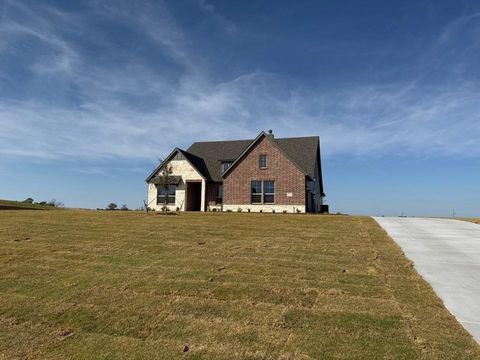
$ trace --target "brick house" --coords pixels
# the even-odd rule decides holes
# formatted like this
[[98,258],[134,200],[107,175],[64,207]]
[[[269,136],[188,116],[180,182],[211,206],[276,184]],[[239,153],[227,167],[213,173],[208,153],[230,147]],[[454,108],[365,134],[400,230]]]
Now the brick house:
[[[146,179],[148,186],[148,207],[161,211],[166,199],[170,210],[191,211],[223,211],[280,212],[319,212],[324,210],[323,201],[324,196],[321,166],[319,137],[275,138],[272,132],[266,133],[262,131],[254,140],[246,140],[203,142],[195,142],[186,151],[176,148]],[[171,170],[168,186],[160,185],[160,174],[167,165]]]

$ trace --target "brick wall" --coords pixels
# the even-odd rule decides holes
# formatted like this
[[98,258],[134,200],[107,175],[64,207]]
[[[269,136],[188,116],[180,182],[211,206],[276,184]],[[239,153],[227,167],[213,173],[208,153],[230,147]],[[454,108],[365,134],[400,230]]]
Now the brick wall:
[[[240,161],[235,166],[224,179],[224,205],[244,205],[251,204],[251,180],[275,180],[275,205],[290,205],[305,206],[305,175],[278,149],[266,138],[262,138],[256,146]],[[259,169],[259,154],[267,154],[267,169]],[[287,193],[292,193],[291,197],[287,197]]]
[[207,206],[210,207],[216,207],[216,201],[217,187],[223,184],[219,182],[208,182],[207,185],[207,189],[206,193],[207,199]]

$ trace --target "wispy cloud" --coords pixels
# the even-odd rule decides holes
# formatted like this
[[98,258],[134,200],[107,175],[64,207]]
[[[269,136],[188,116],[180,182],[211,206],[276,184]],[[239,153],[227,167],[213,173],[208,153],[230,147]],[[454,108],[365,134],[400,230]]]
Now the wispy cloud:
[[218,12],[213,4],[212,4],[207,0],[199,0],[199,4],[202,10],[212,17],[214,21],[215,21],[228,33],[233,33],[237,31],[237,27],[234,22],[233,22]]
[[475,12],[473,13],[464,15],[457,18],[448,23],[440,34],[436,43],[435,42],[435,46],[439,46],[443,44],[448,44],[453,40],[457,39],[459,35],[465,36],[465,28],[472,30],[477,34],[479,30],[478,24],[478,20],[480,17],[480,12]]
[[[170,151],[172,147],[186,145],[193,140],[253,137],[258,131],[271,128],[280,136],[320,134],[326,155],[351,154],[365,156],[379,156],[392,153],[412,156],[479,156],[480,125],[480,84],[465,78],[458,78],[456,82],[431,86],[420,78],[409,81],[398,81],[386,85],[362,84],[343,89],[305,88],[280,75],[259,71],[250,72],[219,83],[208,77],[206,59],[198,59],[188,33],[181,28],[165,4],[142,2],[139,6],[115,2],[91,3],[88,15],[73,15],[39,5],[34,8],[8,1],[4,7],[0,35],[3,40],[2,54],[12,59],[21,59],[33,82],[45,84],[43,90],[62,100],[68,94],[68,101],[45,100],[42,91],[20,97],[0,93],[0,153],[4,156],[18,156],[47,159],[79,158],[92,159],[114,157],[156,159]],[[145,61],[140,44],[124,42],[121,47],[97,31],[101,22],[121,24],[127,32],[135,30],[153,44],[161,63]],[[472,26],[473,17],[447,26],[434,47],[444,47],[461,33],[462,26]],[[227,31],[236,32],[235,24],[220,15],[214,7],[205,1],[200,1],[202,10]],[[37,49],[33,61],[25,61],[25,49],[19,46],[24,40]],[[87,42],[100,53],[87,52],[80,44]],[[12,76],[0,69],[0,82]],[[65,21],[73,24],[67,33],[64,27]]]
[[[27,6],[19,2],[14,2],[10,0],[4,0],[2,20],[0,23],[0,33],[2,40],[2,50],[8,52],[19,53],[26,50],[18,47],[16,40],[20,38],[30,38],[32,44],[40,44],[46,51],[35,61],[31,67],[34,72],[42,73],[47,72],[53,73],[62,72],[69,74],[75,63],[79,60],[76,53],[69,44],[56,34],[56,28],[66,25],[62,19],[62,14],[47,7],[44,7],[40,10],[50,19],[48,20]],[[16,18],[9,18],[8,13],[16,14]],[[18,20],[28,18],[28,22]]]
[[93,175],[98,175],[108,177],[115,177],[112,173],[111,169],[106,169],[99,167],[79,167],[75,168],[71,168],[67,170],[75,173]]

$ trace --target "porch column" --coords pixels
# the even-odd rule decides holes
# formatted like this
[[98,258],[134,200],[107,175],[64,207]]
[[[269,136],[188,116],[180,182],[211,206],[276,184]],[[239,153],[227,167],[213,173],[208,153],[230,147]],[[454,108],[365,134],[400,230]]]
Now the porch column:
[[206,210],[205,206],[206,194],[206,181],[204,180],[202,180],[201,184],[201,207],[200,211],[204,211]]

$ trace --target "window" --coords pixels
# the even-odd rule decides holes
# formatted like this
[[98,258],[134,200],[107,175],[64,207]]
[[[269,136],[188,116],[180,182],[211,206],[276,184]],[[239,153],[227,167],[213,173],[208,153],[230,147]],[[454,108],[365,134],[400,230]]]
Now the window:
[[260,169],[264,169],[267,168],[267,156],[266,154],[263,154],[259,155],[259,165]]
[[160,205],[165,204],[165,199],[167,199],[167,204],[175,204],[175,199],[176,185],[167,185],[167,187],[166,187],[162,185],[157,185],[157,204]]
[[273,204],[275,201],[275,185],[274,181],[264,181],[263,184],[263,202],[267,204]]
[[251,181],[251,204],[275,204],[275,182],[272,180],[266,180],[264,181]]
[[232,163],[232,161],[224,161],[222,162],[221,163],[221,171],[222,173],[226,171]]
[[222,204],[223,200],[223,185],[218,185],[216,189],[216,204]]
[[260,181],[252,181],[251,184],[251,200],[252,204],[261,204],[262,202],[262,182]]

